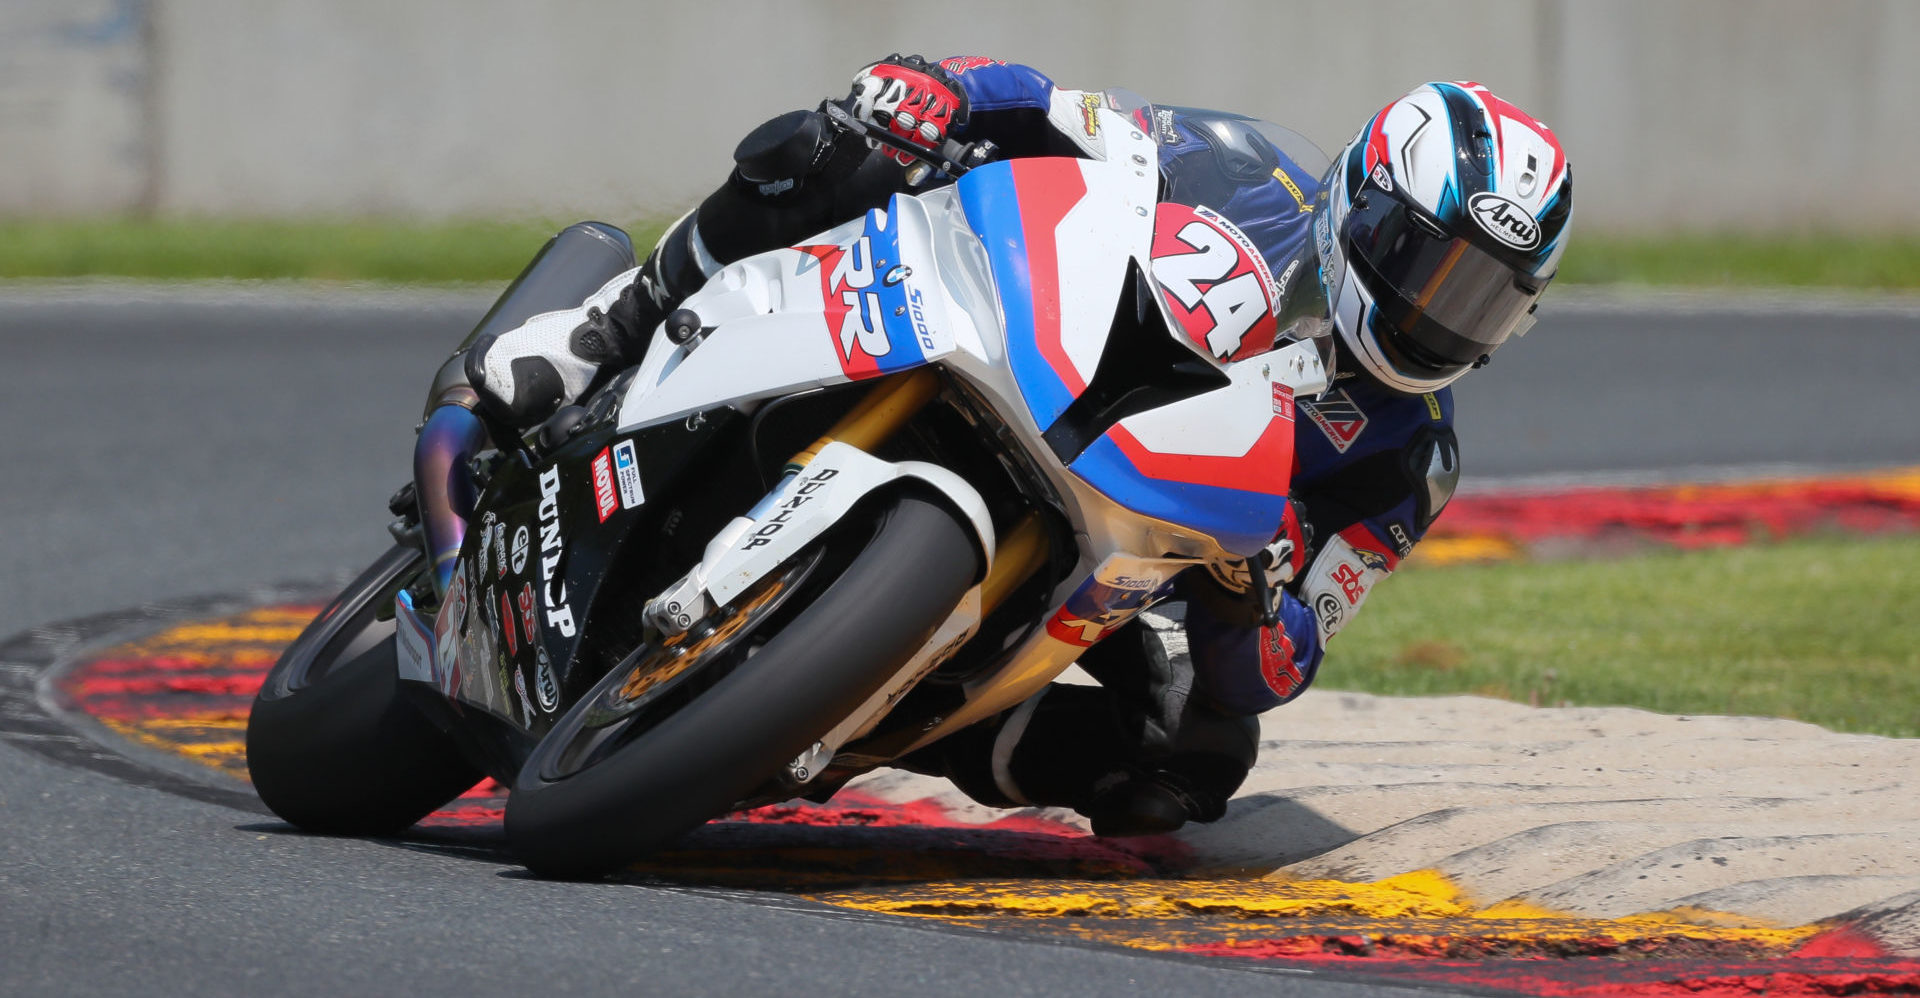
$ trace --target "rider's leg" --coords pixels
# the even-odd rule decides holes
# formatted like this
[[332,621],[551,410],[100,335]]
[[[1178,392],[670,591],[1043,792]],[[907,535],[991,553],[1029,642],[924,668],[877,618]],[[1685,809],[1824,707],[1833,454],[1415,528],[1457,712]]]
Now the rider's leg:
[[817,112],[796,112],[776,118],[750,133],[735,151],[736,166],[724,185],[667,230],[642,265],[615,278],[576,308],[540,314],[516,328],[476,339],[437,376],[416,455],[416,485],[429,554],[435,563],[440,591],[444,593],[473,502],[466,462],[488,438],[476,408],[496,427],[524,431],[582,395],[605,373],[639,363],[656,328],[673,309],[727,262],[798,241],[878,205],[903,182],[900,168],[856,142],[838,142]]
[[642,265],[574,310],[541,316],[516,329],[476,341],[467,353],[467,373],[489,415],[514,428],[529,426],[579,397],[601,372],[638,364],[663,318],[728,262],[797,242],[881,204],[902,182],[900,168],[855,142],[837,142],[817,112],[793,112],[767,122],[748,135],[735,151],[736,166],[722,186],[670,227]]
[[1094,646],[1079,664],[1103,684],[1097,687],[1056,683],[1016,708],[917,752],[900,763],[904,768],[947,777],[972,798],[990,806],[1042,805],[1073,808],[1091,819],[1098,835],[1136,835],[1172,831],[1189,820],[1210,821],[1218,818],[1252,766],[1258,747],[1257,721],[1229,715],[1190,695],[1191,670],[1169,660],[1155,633],[1136,621]]

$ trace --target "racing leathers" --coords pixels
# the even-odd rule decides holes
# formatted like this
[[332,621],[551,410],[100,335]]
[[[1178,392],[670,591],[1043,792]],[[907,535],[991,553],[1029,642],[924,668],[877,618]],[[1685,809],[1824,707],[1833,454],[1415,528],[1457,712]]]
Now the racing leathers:
[[[1177,579],[1190,660],[1169,656],[1159,635],[1137,618],[1100,637],[1080,662],[1101,686],[1055,685],[1018,707],[901,760],[909,768],[945,775],[982,803],[1069,806],[1088,814],[1101,834],[1157,832],[1220,816],[1252,766],[1259,742],[1254,716],[1296,698],[1315,678],[1327,643],[1419,539],[1450,497],[1458,469],[1449,389],[1421,396],[1399,395],[1364,374],[1341,372],[1327,393],[1297,400],[1292,506],[1305,523],[1281,525],[1269,590],[1246,575],[1194,569]],[[471,348],[466,369],[485,406],[507,423],[526,426],[633,362],[667,312],[729,261],[796,242],[877,206],[918,179],[888,152],[835,133],[818,113],[800,111],[769,121],[743,140],[727,183],[671,227],[642,267],[619,276],[576,310],[549,314]],[[1327,159],[1296,133],[1234,114],[1148,105],[1124,94],[1062,90],[1033,68],[980,58],[954,58],[937,65],[894,58],[863,69],[845,106],[859,110],[866,81],[927,78],[930,93],[961,98],[940,121],[943,136],[995,143],[1002,156],[1101,156],[1095,107],[1120,109],[1160,144],[1161,202],[1191,207],[1265,258],[1271,336],[1297,323],[1323,323],[1328,310],[1310,227]],[[888,125],[910,137],[923,122],[896,106]],[[912,106],[923,113],[943,103],[909,88]],[[1202,280],[1188,290],[1204,300],[1209,285]]]

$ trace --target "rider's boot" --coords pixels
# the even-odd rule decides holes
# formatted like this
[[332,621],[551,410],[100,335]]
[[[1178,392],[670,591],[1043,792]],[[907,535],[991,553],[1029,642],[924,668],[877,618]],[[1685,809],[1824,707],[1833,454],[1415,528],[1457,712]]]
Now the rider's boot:
[[576,310],[547,312],[506,333],[482,335],[440,369],[429,392],[428,408],[414,452],[414,494],[424,549],[432,565],[436,594],[447,593],[478,493],[470,461],[499,432],[519,433],[552,415],[562,404],[580,398],[601,374],[638,361],[647,337],[667,311],[654,295],[664,263],[693,239],[690,217],[674,227],[629,281],[611,282]]
[[464,359],[466,377],[486,414],[500,424],[521,431],[551,416],[560,406],[581,398],[600,375],[639,363],[654,330],[683,295],[669,289],[693,287],[705,277],[691,278],[681,271],[698,271],[699,236],[695,223],[695,212],[676,222],[628,282],[607,285],[575,309],[544,314],[502,334],[483,336],[470,345]]
[[503,424],[523,430],[582,396],[599,375],[639,363],[656,328],[672,310],[729,262],[796,242],[879,205],[901,184],[900,171],[855,142],[839,142],[819,112],[796,111],[770,120],[746,135],[734,152],[736,165],[725,182],[696,208],[670,226],[628,284],[606,287],[576,309],[540,316],[517,328],[473,342],[466,355],[466,373],[488,415]]
[[1169,664],[1157,638],[1145,626],[1131,624],[1089,651],[1080,664],[1105,685],[1099,687],[1056,683],[1011,711],[951,736],[900,761],[904,768],[948,778],[968,796],[988,806],[1056,806],[1074,809],[1091,820],[1095,833],[1106,837],[1169,833],[1189,821],[1216,821],[1252,766],[1259,745],[1256,719],[1228,715],[1188,695],[1190,681]]

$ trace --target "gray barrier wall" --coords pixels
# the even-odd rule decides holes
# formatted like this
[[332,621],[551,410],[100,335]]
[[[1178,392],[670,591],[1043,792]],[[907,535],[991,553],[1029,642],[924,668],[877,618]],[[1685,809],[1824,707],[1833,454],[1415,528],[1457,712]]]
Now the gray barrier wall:
[[1238,109],[1292,125],[1332,150],[1384,103],[1426,78],[1476,79],[1555,126],[1569,150],[1577,183],[1577,225],[1594,230],[1920,228],[1920,184],[1904,182],[1920,151],[1913,100],[1920,94],[1920,3],[1901,0],[1229,0],[1170,2],[750,0],[704,4],[594,0],[4,0],[0,19],[0,212],[46,214],[136,210],[207,214],[596,215],[617,220],[674,210],[695,200],[723,175],[734,140],[768,115],[844,91],[851,69],[887,51],[974,52],[1035,64],[1067,86],[1125,86],[1164,102]]

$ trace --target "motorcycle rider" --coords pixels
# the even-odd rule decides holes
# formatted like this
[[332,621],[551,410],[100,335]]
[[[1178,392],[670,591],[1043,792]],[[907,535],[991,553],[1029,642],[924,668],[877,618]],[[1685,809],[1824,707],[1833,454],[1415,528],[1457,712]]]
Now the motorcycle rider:
[[[1426,83],[1376,113],[1321,175],[1322,154],[1294,133],[1238,115],[1127,103],[1123,94],[1062,90],[1035,69],[973,56],[932,62],[894,55],[861,69],[841,106],[862,122],[932,150],[950,138],[995,143],[1001,156],[1100,156],[1094,107],[1122,109],[1161,144],[1162,201],[1209,208],[1217,227],[1263,256],[1271,323],[1241,332],[1255,353],[1292,325],[1332,324],[1335,383],[1318,398],[1300,398],[1292,502],[1255,580],[1246,567],[1188,571],[1177,581],[1191,665],[1171,662],[1159,635],[1137,619],[1106,633],[1080,660],[1101,686],[1055,684],[1022,705],[900,760],[905,767],[943,775],[986,804],[1075,807],[1103,834],[1146,834],[1219,818],[1255,761],[1259,713],[1295,699],[1315,678],[1326,644],[1419,540],[1449,500],[1460,473],[1449,385],[1527,327],[1564,250],[1572,187],[1564,151],[1546,126],[1476,83]],[[728,181],[666,232],[642,266],[615,279],[581,305],[472,344],[465,357],[466,385],[442,397],[456,408],[477,405],[500,424],[527,428],[638,359],[663,317],[725,263],[802,240],[930,180],[911,156],[833,128],[819,111],[793,111],[756,128],[739,145]],[[459,538],[434,540],[448,571]],[[1169,309],[1214,321],[1168,291]]]

